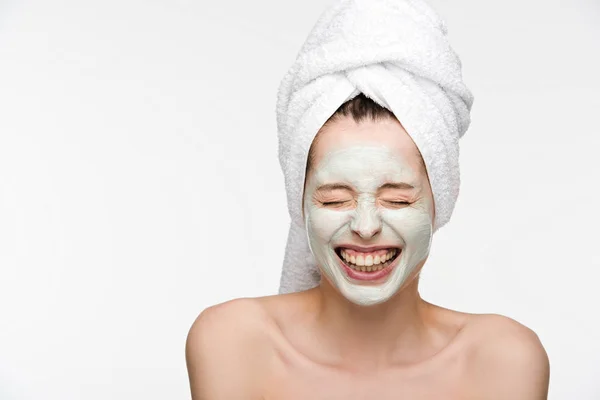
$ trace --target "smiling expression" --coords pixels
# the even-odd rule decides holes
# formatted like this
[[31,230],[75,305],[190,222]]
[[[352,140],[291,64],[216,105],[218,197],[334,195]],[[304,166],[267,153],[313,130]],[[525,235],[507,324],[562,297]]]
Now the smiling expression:
[[314,165],[307,177],[304,195],[304,215],[310,248],[322,273],[349,301],[361,305],[372,305],[386,301],[401,289],[409,276],[428,257],[433,233],[434,206],[427,175],[420,163],[416,147],[400,123],[394,120],[376,121],[367,120],[357,124],[350,118],[342,118],[331,124],[315,144]]

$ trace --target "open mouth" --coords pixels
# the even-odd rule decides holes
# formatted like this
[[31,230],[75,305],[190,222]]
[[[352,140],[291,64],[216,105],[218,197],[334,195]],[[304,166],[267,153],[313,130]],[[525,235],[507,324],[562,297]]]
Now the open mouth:
[[381,275],[381,272],[392,268],[386,268],[392,265],[402,252],[402,248],[393,247],[364,252],[342,247],[337,247],[334,251],[344,266],[347,267],[353,277],[369,275]]

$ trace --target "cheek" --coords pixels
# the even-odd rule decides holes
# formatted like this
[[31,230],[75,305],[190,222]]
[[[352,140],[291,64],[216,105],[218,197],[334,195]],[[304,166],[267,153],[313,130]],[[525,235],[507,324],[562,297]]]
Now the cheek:
[[431,233],[431,227],[432,221],[431,216],[427,210],[425,209],[409,207],[397,210],[387,210],[382,213],[382,217],[385,222],[406,241],[410,242],[428,238]]
[[351,215],[351,211],[336,211],[315,207],[309,207],[306,223],[309,233],[323,242],[329,242],[334,236],[341,229],[350,221]]

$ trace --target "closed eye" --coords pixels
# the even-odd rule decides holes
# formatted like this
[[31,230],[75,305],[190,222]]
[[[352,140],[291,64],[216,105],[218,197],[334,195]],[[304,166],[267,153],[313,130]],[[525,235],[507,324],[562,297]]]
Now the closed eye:
[[406,206],[412,204],[412,203],[405,201],[397,201],[383,200],[384,204],[386,204],[391,207],[404,208],[404,206]]
[[345,203],[348,201],[337,201],[335,202],[324,202],[321,204],[326,205],[336,205]]

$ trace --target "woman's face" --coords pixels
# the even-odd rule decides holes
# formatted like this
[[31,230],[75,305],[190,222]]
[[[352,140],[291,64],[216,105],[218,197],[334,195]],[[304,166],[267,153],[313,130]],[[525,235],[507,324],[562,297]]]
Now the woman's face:
[[391,119],[375,121],[368,119],[356,124],[351,117],[341,117],[327,124],[313,147],[313,162],[307,176],[304,194],[304,214],[310,248],[322,273],[349,301],[361,305],[371,305],[387,301],[402,288],[407,279],[428,256],[433,232],[434,209],[432,193],[425,169],[420,162],[417,147],[398,121]]

